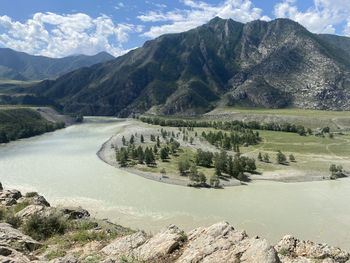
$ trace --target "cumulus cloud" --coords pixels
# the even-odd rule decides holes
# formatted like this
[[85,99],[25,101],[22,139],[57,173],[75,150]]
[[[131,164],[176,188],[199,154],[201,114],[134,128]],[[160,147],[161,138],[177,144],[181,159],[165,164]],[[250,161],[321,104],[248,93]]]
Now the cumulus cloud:
[[270,18],[262,15],[263,10],[255,7],[250,0],[227,0],[220,4],[214,5],[202,1],[190,0],[182,0],[182,2],[185,6],[185,8],[166,12],[160,11],[150,11],[137,17],[144,22],[164,22],[163,25],[152,26],[148,31],[142,35],[153,38],[166,33],[176,33],[191,29],[207,22],[211,19],[217,16],[225,19],[230,18],[242,22],[246,22],[258,19],[266,20],[270,20]]
[[142,32],[142,27],[124,23],[120,24],[115,24],[110,17],[103,15],[93,18],[86,14],[81,13],[62,15],[47,12],[49,13],[35,13],[32,18],[24,22],[14,21],[9,16],[0,16],[0,44],[7,47],[32,54],[54,57],[60,57],[77,54],[95,54],[101,51],[106,51],[116,56],[118,56],[128,51],[123,48],[123,44],[128,41],[130,32]]
[[[276,17],[289,18],[294,20],[302,24],[308,29],[313,32],[318,33],[336,33],[336,27],[343,24],[348,18],[348,26],[350,26],[350,22],[349,18],[350,14],[350,1],[346,0],[314,0],[314,5],[305,11],[300,11],[297,6],[297,0],[286,0],[275,5],[274,12]],[[343,33],[349,35],[350,32],[346,31],[350,28],[346,26]]]

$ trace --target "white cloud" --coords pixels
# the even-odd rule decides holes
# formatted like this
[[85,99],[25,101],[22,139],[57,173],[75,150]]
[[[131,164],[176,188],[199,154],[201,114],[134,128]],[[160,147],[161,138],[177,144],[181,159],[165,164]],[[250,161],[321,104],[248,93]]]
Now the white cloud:
[[128,51],[123,48],[123,44],[128,41],[130,32],[142,32],[142,27],[129,24],[115,24],[110,17],[104,15],[94,18],[82,13],[63,15],[48,13],[35,13],[32,18],[24,22],[14,21],[9,16],[0,16],[0,32],[4,32],[0,36],[0,44],[7,47],[32,54],[54,57],[61,57],[76,54],[95,54],[101,51],[106,51],[116,56],[118,56]]
[[270,18],[262,15],[263,10],[255,7],[250,0],[227,0],[220,4],[216,5],[209,4],[205,2],[194,0],[182,0],[182,2],[186,8],[182,10],[178,9],[166,12],[160,11],[151,11],[137,17],[144,22],[167,22],[163,25],[152,26],[149,31],[146,32],[142,35],[153,38],[166,33],[176,33],[191,29],[207,22],[211,19],[217,16],[226,19],[231,18],[237,21],[246,22],[258,19],[269,20]]
[[[297,0],[286,0],[283,2],[279,3],[275,6],[274,11],[276,17],[290,18],[302,24],[308,29],[313,32],[318,33],[330,33],[335,34],[337,26],[343,24],[346,19],[350,22],[349,18],[350,14],[350,1],[346,0],[314,0],[314,5],[305,11],[300,11],[297,6]],[[346,27],[344,29],[344,33],[350,35]],[[350,30],[350,24],[348,23],[349,27]]]

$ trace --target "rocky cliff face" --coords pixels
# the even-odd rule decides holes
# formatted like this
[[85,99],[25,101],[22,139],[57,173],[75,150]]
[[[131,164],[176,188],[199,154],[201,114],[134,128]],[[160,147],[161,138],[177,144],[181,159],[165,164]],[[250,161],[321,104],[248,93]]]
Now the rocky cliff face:
[[[221,222],[208,227],[201,227],[186,233],[174,225],[169,226],[153,236],[148,235],[142,231],[131,231],[108,222],[92,219],[87,211],[82,209],[52,208],[43,196],[32,193],[24,196],[17,190],[3,190],[1,187],[0,194],[1,211],[7,211],[18,208],[20,203],[24,208],[17,212],[16,216],[25,222],[32,221],[31,217],[39,216],[44,219],[52,220],[51,214],[58,214],[70,224],[70,228],[65,232],[50,239],[37,241],[22,232],[27,230],[27,223],[17,228],[7,223],[0,223],[0,262],[51,262],[58,263],[101,262],[109,263],[118,262],[176,262],[180,263],[195,262],[221,263],[232,262],[282,263],[301,262],[321,262],[326,263],[337,262],[344,263],[350,261],[350,254],[340,249],[323,244],[316,244],[310,241],[301,241],[291,236],[286,236],[275,246],[270,245],[265,239],[258,237],[250,237],[243,231],[236,230],[226,222]],[[117,229],[119,234],[115,237],[100,235],[105,231],[110,234]],[[78,232],[74,232],[74,226],[83,225]],[[89,238],[85,239],[83,235],[89,235]],[[72,240],[72,243],[64,243],[68,240]],[[59,249],[64,244],[64,251]],[[87,230],[87,225],[93,226]],[[44,225],[50,225],[44,221]],[[83,228],[86,232],[81,232]]]
[[40,84],[34,89],[36,93],[47,97],[62,105],[64,111],[94,115],[119,115],[124,116],[156,109],[162,114],[194,114],[204,112],[218,105],[237,105],[276,108],[289,106],[301,108],[344,110],[350,110],[350,54],[346,44],[350,39],[326,35],[312,34],[296,22],[286,19],[277,19],[270,22],[254,21],[246,24],[215,18],[207,24],[184,33],[165,35],[151,41],[146,42],[144,46],[112,61],[99,65],[74,71],[54,81],[47,81]]

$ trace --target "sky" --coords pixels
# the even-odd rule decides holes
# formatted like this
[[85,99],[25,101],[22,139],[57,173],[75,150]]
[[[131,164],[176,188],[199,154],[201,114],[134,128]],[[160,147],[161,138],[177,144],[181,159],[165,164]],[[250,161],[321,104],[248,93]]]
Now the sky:
[[216,16],[226,19],[230,18],[243,23],[258,19],[268,21],[278,18],[289,18],[298,22],[314,33],[326,33],[350,36],[350,0],[174,0],[168,1],[150,0],[8,0],[0,0],[0,47],[5,47],[35,55],[42,55],[52,57],[61,57],[79,54],[92,55],[102,51],[106,51],[115,56],[119,56],[134,48],[142,46],[144,42],[167,33],[177,33],[194,28],[207,22]]

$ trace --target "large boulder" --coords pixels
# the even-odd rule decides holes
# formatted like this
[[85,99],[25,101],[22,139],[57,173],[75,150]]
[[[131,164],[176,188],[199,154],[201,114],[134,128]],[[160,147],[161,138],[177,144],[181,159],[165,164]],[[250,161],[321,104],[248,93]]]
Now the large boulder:
[[35,215],[39,214],[42,215],[45,213],[46,209],[46,207],[45,206],[37,205],[29,205],[20,211],[16,213],[16,216],[22,219],[23,220],[27,219],[32,216]]
[[4,190],[0,191],[0,204],[4,206],[11,206],[17,203],[17,200],[22,197],[21,192],[17,190]]
[[350,254],[338,248],[333,247],[325,244],[316,244],[311,241],[306,241],[300,240],[292,236],[286,235],[275,247],[275,248],[279,255],[281,262],[285,263],[298,262],[331,262],[344,263],[350,260]]
[[29,258],[22,253],[13,249],[9,247],[0,246],[0,262],[13,263],[27,263],[31,262]]
[[207,228],[198,228],[190,232],[188,236],[188,241],[184,248],[183,252],[176,262],[186,263],[187,262],[206,262],[210,263],[239,262],[259,262],[272,263],[279,262],[276,252],[272,246],[270,246],[266,240],[258,238],[248,238],[247,234],[243,231],[236,231],[232,226],[225,222],[221,222],[213,225]]
[[67,219],[71,220],[76,219],[81,219],[88,218],[90,217],[90,213],[86,210],[79,207],[77,208],[61,208],[60,211],[62,213],[67,217]]
[[165,229],[149,239],[135,251],[138,259],[146,261],[149,261],[153,259],[166,257],[172,253],[178,248],[179,248],[181,244],[184,240],[184,232],[180,230],[176,225],[170,225]]
[[142,230],[131,235],[128,235],[117,239],[105,247],[101,250],[104,254],[118,258],[122,256],[131,257],[135,256],[135,249],[139,248],[142,245],[147,241],[147,235]]
[[42,196],[35,192],[32,192],[27,194],[18,200],[17,199],[17,203],[26,203],[35,205],[39,205],[43,206],[50,207],[50,205],[48,201]]
[[10,225],[6,223],[0,223],[0,246],[6,247],[10,247],[15,250],[23,252],[32,251],[38,248],[41,244],[30,237],[26,235],[25,235],[18,230],[14,228]]

